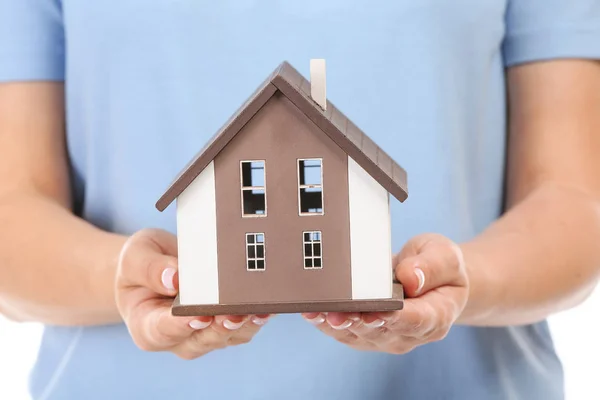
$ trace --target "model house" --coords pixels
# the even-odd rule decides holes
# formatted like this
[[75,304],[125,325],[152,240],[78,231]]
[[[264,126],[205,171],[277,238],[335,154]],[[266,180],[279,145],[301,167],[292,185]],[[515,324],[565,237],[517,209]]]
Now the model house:
[[381,311],[401,309],[402,297],[393,281],[390,223],[390,194],[401,203],[407,198],[407,173],[326,98],[324,60],[312,60],[310,82],[287,62],[282,63],[216,134],[180,174],[155,205],[161,212],[176,199],[180,292],[173,312],[178,315],[269,313],[324,311]]

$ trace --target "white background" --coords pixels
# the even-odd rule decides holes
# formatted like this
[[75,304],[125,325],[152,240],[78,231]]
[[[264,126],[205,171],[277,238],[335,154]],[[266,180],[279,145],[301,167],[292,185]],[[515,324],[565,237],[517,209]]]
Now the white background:
[[[600,289],[584,304],[575,309],[551,318],[550,322],[557,348],[565,367],[567,400],[600,400],[600,370],[597,366],[600,355],[600,326],[598,322],[600,315]],[[35,325],[11,323],[0,317],[0,400],[28,400],[26,389],[29,369],[35,357],[40,337],[40,327]]]

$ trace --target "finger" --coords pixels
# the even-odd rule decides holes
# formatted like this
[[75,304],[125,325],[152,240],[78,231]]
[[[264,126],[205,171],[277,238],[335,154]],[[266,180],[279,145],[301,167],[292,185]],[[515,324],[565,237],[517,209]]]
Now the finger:
[[357,336],[359,340],[366,342],[378,347],[385,344],[389,339],[389,331],[385,325],[385,321],[379,319],[375,319],[379,322],[375,324],[370,324],[366,323],[363,317],[351,325],[348,330]]
[[317,312],[314,312],[310,313],[303,313],[301,314],[304,319],[315,326],[325,322],[325,314]]
[[342,313],[338,312],[322,313],[311,313],[302,313],[303,318],[309,322],[314,325],[318,325],[326,321],[333,329],[340,330],[347,329],[352,323],[360,320],[360,313]]
[[[248,343],[268,320],[270,316],[235,315],[237,316],[228,315],[226,316],[216,316],[215,321],[212,325],[210,330],[212,339],[208,339],[208,346],[212,348],[219,348],[227,346],[233,346]],[[206,344],[207,339],[205,338],[202,344]],[[210,335],[208,333],[204,336]]]
[[382,313],[367,313],[363,314],[360,321],[352,325],[349,330],[357,336],[359,341],[367,343],[371,346],[384,349],[391,347],[403,349],[411,348],[417,343],[424,343],[429,341],[429,337],[439,331],[445,330],[447,326],[437,310],[439,306],[432,306],[431,299],[424,300],[420,298],[407,300],[405,308],[401,311]]
[[215,350],[227,347],[227,343],[228,337],[218,333],[212,329],[205,329],[194,333],[191,337],[170,349],[171,352],[184,359],[188,360],[192,360]]
[[407,299],[402,310],[380,316],[384,322],[382,327],[396,335],[418,338],[426,337],[431,332],[435,329],[437,318],[437,313],[433,307],[426,301],[421,299]]
[[419,245],[414,238],[410,240],[402,247],[401,251],[393,255],[392,262],[394,266],[400,263],[401,260],[414,256],[418,254]]
[[208,328],[213,322],[213,317],[176,317],[171,314],[171,301],[166,299],[152,299],[140,303],[130,314],[127,325],[134,342],[142,349],[148,351],[159,351],[168,349],[182,342],[191,336],[196,331]]
[[391,320],[394,316],[394,312],[384,312],[380,313],[376,312],[370,313],[363,313],[359,321],[351,327],[351,330],[360,337],[368,338],[368,339],[372,338],[378,334],[387,331],[388,325],[387,321]]
[[448,239],[442,235],[436,234],[423,234],[412,237],[409,241],[407,241],[399,253],[395,254],[393,258],[393,265],[396,265],[402,260],[409,257],[415,256],[421,252],[423,248],[432,242],[437,241],[447,241]]
[[144,237],[131,238],[124,247],[119,260],[119,285],[124,288],[141,286],[148,288],[154,292],[166,296],[174,296],[177,292],[178,285],[177,262],[177,258],[161,253],[161,249],[154,241]]
[[[358,345],[358,337],[348,329],[354,324],[358,322],[353,319],[341,318],[341,316],[336,314],[343,314],[341,313],[307,313],[302,315],[306,320],[315,326],[322,332],[327,335],[342,343],[350,345]],[[334,314],[333,321],[330,318],[330,314]],[[339,323],[341,320],[345,322]]]
[[426,246],[416,255],[401,260],[395,269],[396,278],[403,284],[404,290],[408,297],[416,297],[428,292],[433,289],[445,285],[465,285],[463,271],[464,265],[460,251],[455,245],[448,243],[442,243],[440,244],[433,244]]
[[177,237],[169,232],[164,230],[158,229],[143,229],[135,234],[141,239],[145,239],[153,243],[160,251],[163,254],[175,257],[179,256],[178,255],[178,248]]
[[326,322],[330,325],[332,329],[339,330],[347,329],[355,323],[359,321],[361,316],[360,313],[349,313],[331,312],[326,314]]
[[248,328],[256,330],[267,323],[271,316],[272,315],[222,315],[220,316],[215,316],[215,322],[212,326],[212,329],[221,334],[229,335],[237,331]]
[[259,314],[251,317],[251,319],[252,323],[256,325],[261,326],[265,325],[270,319],[272,316],[273,315],[265,314]]
[[360,319],[348,329],[356,335],[357,335],[360,340],[368,342],[377,347],[385,346],[388,342],[394,339],[400,335],[394,331],[391,335],[390,332],[391,322],[398,312],[374,312],[370,313],[362,313]]
[[435,335],[441,334],[445,335],[459,316],[466,300],[456,301],[455,290],[467,290],[466,288],[458,289],[447,286],[445,286],[429,292],[420,297],[406,300],[403,310],[394,313],[389,317],[382,317],[386,321],[384,326],[391,330],[405,336],[418,338],[441,339]]
[[260,329],[262,325],[249,322],[238,329],[234,330],[224,330],[219,328],[219,324],[215,321],[210,328],[197,331],[188,339],[174,347],[170,350],[182,358],[190,360],[201,356],[209,352],[231,346],[235,346],[245,344],[250,342]]

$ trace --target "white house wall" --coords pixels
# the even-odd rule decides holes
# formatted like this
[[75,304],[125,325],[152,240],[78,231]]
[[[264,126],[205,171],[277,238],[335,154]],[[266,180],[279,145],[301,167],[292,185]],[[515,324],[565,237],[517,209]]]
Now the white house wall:
[[216,217],[216,204],[214,162],[211,162],[177,199],[177,220],[179,265],[180,301],[181,305],[197,304],[218,304],[219,298]]
[[376,181],[357,163],[348,156],[349,206],[350,220],[351,258],[352,299],[367,299],[388,298],[392,297],[392,279],[390,226],[389,193]]

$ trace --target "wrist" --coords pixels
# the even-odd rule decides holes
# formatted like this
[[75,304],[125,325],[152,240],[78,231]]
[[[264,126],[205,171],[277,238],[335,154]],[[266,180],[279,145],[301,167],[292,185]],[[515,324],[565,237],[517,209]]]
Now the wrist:
[[92,281],[89,286],[94,290],[93,296],[98,300],[94,303],[100,306],[98,312],[104,314],[104,318],[108,322],[119,322],[121,318],[116,305],[115,294],[116,290],[115,285],[115,281],[119,260],[121,250],[127,239],[125,236],[109,233],[103,242],[103,246],[102,257],[99,258],[93,274],[89,277]]
[[456,323],[464,325],[486,325],[486,321],[490,320],[491,316],[496,312],[495,308],[499,304],[498,300],[500,296],[497,289],[502,286],[498,284],[498,277],[489,262],[479,249],[476,243],[472,242],[468,242],[458,245],[462,250],[469,282],[469,295],[467,303]]

